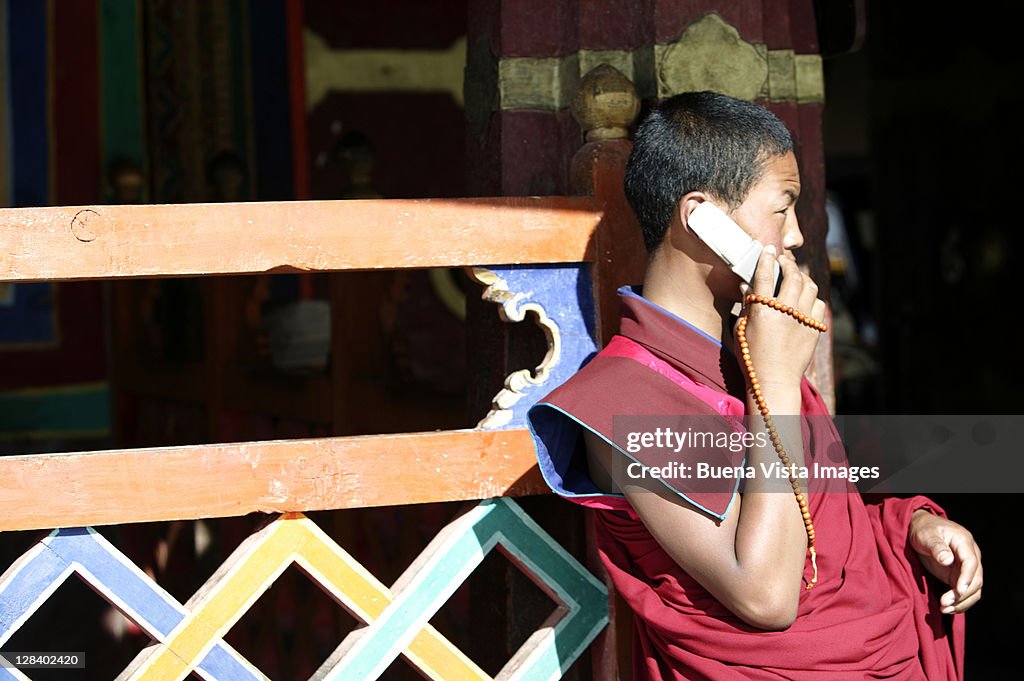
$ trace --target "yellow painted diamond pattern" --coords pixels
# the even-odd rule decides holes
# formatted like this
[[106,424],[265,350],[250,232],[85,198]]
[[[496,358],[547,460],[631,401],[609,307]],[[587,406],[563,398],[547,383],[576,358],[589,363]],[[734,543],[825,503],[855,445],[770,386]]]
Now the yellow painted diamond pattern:
[[[250,536],[208,582],[185,606],[190,612],[164,642],[145,651],[123,678],[134,680],[178,680],[186,678],[216,642],[223,637],[293,561],[322,586],[354,616],[368,623],[376,619],[393,599],[393,593],[303,514],[289,513]],[[447,681],[482,680],[491,678],[428,623],[413,639],[404,655],[428,678]]]
[[[503,681],[547,681],[560,678],[608,622],[607,590],[512,501],[500,498],[482,501],[448,524],[389,590],[305,516],[299,513],[285,514],[245,540],[202,589],[183,606],[92,528],[64,528],[39,542],[0,577],[0,644],[7,640],[67,577],[75,572],[109,602],[142,627],[157,643],[143,651],[118,679],[179,680],[194,672],[211,681],[255,681],[266,678],[222,639],[289,565],[295,564],[365,625],[350,633],[314,675],[315,680],[367,681],[378,678],[400,654],[426,678],[438,681],[479,681],[491,678],[428,622],[493,548],[499,548],[557,602],[555,610],[503,668],[497,678]],[[28,679],[17,670],[0,667],[0,679]]]

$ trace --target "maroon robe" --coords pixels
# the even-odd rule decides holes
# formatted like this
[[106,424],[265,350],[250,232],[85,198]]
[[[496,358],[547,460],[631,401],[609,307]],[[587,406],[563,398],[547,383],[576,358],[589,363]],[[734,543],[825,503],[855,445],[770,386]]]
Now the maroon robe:
[[[943,511],[926,498],[890,499],[878,505],[865,505],[855,487],[845,479],[809,480],[809,507],[815,524],[819,575],[815,588],[801,591],[796,621],[785,631],[764,631],[746,624],[712,596],[661,548],[622,495],[603,493],[589,478],[580,428],[586,427],[629,457],[623,433],[613,431],[614,415],[743,414],[744,382],[736,358],[718,342],[675,315],[623,288],[621,334],[572,378],[531,409],[529,419],[542,472],[555,493],[596,510],[599,554],[615,587],[634,612],[634,680],[748,679],[824,681],[886,679],[943,681],[963,678],[963,615],[945,616],[940,613],[938,583],[927,577],[907,538],[912,512],[921,508],[944,516]],[[817,462],[846,466],[846,455],[820,395],[806,379],[801,387],[806,466]],[[662,481],[676,494],[713,516],[726,517],[737,489],[734,480],[691,485],[676,481]],[[683,452],[714,465],[737,463],[735,453]],[[813,570],[807,560],[804,578],[809,581]]]

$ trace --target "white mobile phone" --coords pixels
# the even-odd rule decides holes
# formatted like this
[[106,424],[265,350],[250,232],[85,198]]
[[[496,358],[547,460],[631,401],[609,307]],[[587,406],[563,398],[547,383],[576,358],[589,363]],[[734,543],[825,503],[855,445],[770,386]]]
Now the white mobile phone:
[[[709,201],[703,201],[689,215],[688,224],[696,235],[729,266],[731,270],[747,283],[751,284],[763,247],[759,241],[754,239],[720,209]],[[773,296],[778,291],[781,274],[781,269],[777,261],[774,264],[774,277]]]

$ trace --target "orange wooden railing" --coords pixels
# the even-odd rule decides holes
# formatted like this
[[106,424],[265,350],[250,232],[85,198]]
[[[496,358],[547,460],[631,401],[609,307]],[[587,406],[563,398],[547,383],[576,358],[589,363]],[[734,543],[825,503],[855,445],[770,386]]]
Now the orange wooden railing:
[[[439,267],[587,263],[596,302],[596,343],[609,336],[615,326],[615,288],[624,283],[635,283],[643,266],[639,247],[625,260],[620,255],[639,245],[639,234],[621,191],[621,177],[630,144],[617,133],[601,132],[602,117],[589,117],[590,137],[572,164],[573,184],[583,196],[436,200],[383,200],[173,205],[57,207],[0,209],[0,281],[18,282]],[[40,529],[245,515],[254,511],[280,513],[514,496],[544,493],[528,432],[519,423],[505,429],[479,428],[436,432],[0,457],[0,530]],[[615,673],[614,646],[604,643],[597,650],[595,668],[602,679]],[[620,112],[614,112],[614,131],[623,130]]]

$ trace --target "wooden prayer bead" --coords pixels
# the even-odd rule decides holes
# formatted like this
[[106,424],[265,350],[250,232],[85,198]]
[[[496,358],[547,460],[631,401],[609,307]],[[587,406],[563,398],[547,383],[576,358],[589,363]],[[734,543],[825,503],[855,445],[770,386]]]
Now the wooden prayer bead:
[[[743,315],[738,322],[736,333],[744,365],[750,384],[750,391],[756,403],[777,454],[784,466],[789,467],[790,461],[783,444],[776,430],[757,378],[749,351],[749,344],[746,338],[746,328],[750,317]],[[813,588],[818,579],[815,543],[815,532],[807,500],[797,479],[791,475],[790,482],[803,519],[808,540],[808,549],[814,574],[805,589]],[[821,332],[827,331],[827,325],[805,315],[799,311],[772,298],[768,298],[758,294],[748,294],[744,300],[748,307],[752,304],[762,304],[791,316],[802,324]]]

